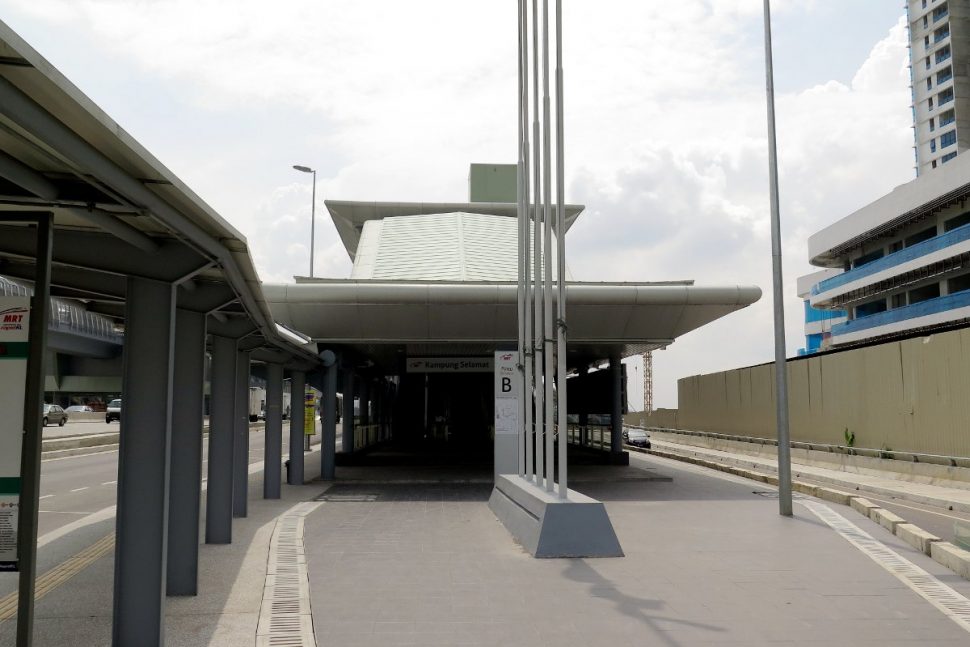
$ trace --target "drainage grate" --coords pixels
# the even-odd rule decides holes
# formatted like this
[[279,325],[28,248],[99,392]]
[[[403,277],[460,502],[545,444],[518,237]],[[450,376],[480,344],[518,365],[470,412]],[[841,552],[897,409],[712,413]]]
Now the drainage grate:
[[860,550],[922,597],[939,609],[944,615],[970,633],[970,600],[940,581],[934,576],[893,551],[848,520],[824,504],[810,501],[799,502]]
[[312,621],[307,570],[303,542],[305,517],[322,504],[317,502],[297,504],[278,519],[271,541],[263,597],[257,630],[256,647],[316,647]]
[[342,495],[338,494],[330,494],[324,493],[316,498],[315,501],[326,502],[372,502],[377,500],[379,495],[375,494],[346,494]]

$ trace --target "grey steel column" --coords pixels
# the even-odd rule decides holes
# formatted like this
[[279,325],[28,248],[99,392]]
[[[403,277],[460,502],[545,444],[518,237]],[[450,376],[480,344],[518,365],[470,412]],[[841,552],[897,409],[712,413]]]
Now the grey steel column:
[[343,384],[342,393],[343,397],[342,428],[342,448],[344,453],[351,453],[357,449],[354,445],[354,372],[349,368],[343,368]]
[[623,407],[622,398],[622,368],[619,356],[614,356],[610,358],[609,369],[611,373],[613,391],[611,419],[611,453],[621,453],[623,450],[622,435],[622,411]]
[[234,417],[233,433],[235,438],[234,443],[233,476],[233,518],[245,518],[248,514],[249,420],[249,400],[250,354],[236,350]]
[[205,543],[210,544],[229,544],[232,539],[232,523],[234,432],[236,341],[231,338],[212,335],[211,385],[208,454]]
[[164,644],[164,602],[168,530],[169,478],[175,318],[175,286],[170,283],[128,277],[126,292],[126,330],[123,357],[124,406],[121,415],[118,466],[117,505],[112,642],[117,647],[136,645],[148,647]]
[[206,325],[205,314],[178,308],[176,312],[176,330],[174,356],[174,401],[178,403],[172,410],[172,416],[167,577],[167,595],[197,595],[202,457]]
[[304,481],[304,435],[305,415],[304,396],[306,381],[305,373],[301,371],[292,371],[290,383],[291,393],[290,432],[288,484],[293,485],[302,485]]
[[267,499],[279,499],[281,494],[282,413],[283,388],[283,367],[279,364],[267,364],[266,369],[267,375],[264,462],[264,481],[263,496]]
[[331,481],[335,479],[336,403],[337,370],[335,354],[331,351],[325,351],[320,354],[325,368],[324,381],[324,389],[321,406],[322,411],[321,478],[326,481]]

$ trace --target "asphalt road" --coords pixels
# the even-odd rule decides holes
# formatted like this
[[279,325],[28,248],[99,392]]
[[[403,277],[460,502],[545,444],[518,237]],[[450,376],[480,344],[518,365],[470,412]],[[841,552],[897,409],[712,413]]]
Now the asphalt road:
[[[85,516],[115,504],[117,499],[118,451],[116,447],[106,451],[90,454],[47,459],[42,461],[41,475],[39,529],[38,535],[42,535]],[[265,436],[262,427],[253,427],[250,432],[250,463],[263,460]],[[203,480],[207,475],[207,443],[203,443]],[[288,455],[288,437],[284,428],[283,456]],[[77,423],[78,427],[103,427],[106,425],[95,423]],[[118,426],[116,422],[110,430],[117,431]],[[68,429],[73,425],[69,424],[63,429]]]

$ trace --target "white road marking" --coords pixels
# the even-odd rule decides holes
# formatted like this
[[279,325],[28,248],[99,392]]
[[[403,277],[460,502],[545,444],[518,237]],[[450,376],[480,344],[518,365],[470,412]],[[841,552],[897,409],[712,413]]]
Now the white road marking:
[[76,488],[69,491],[73,493],[83,491],[89,489],[89,486],[83,486],[85,487]]
[[113,481],[104,482],[100,485],[107,486],[111,485],[115,485],[117,484],[117,480],[111,480]]
[[56,495],[50,494],[46,495],[44,495],[39,497],[39,500],[43,500],[45,499],[54,497]]
[[113,449],[100,452],[96,452],[59,457],[42,459],[42,463],[66,460],[74,459],[113,453],[117,453],[119,449]]
[[970,601],[965,597],[929,573],[898,554],[826,505],[819,502],[800,500],[797,502],[807,508],[854,546],[938,609],[947,617],[970,634]]
[[39,513],[52,514],[80,515],[88,515],[92,514],[91,512],[69,511],[39,510]]

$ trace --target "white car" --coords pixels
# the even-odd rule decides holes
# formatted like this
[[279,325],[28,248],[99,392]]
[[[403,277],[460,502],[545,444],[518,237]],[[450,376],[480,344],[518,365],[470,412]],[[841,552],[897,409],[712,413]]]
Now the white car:
[[72,405],[68,407],[67,406],[66,411],[70,413],[73,412],[94,412],[93,408],[87,405]]

